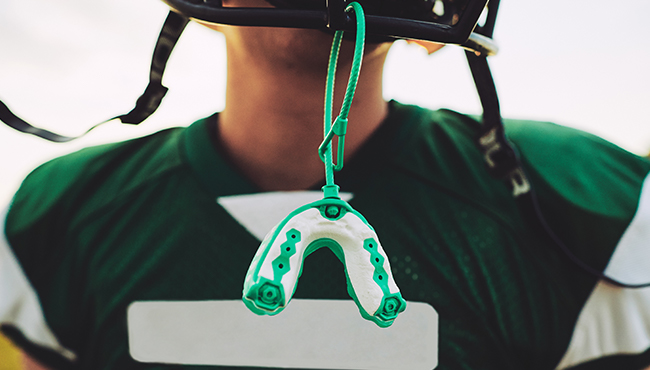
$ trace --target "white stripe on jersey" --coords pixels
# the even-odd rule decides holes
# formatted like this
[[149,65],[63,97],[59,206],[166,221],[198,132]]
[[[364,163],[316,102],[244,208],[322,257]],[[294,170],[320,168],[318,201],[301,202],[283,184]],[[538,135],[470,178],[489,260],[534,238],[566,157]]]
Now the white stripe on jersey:
[[17,260],[9,246],[4,229],[7,211],[0,213],[0,223],[2,230],[0,237],[0,323],[14,326],[31,342],[40,346],[52,349],[71,361],[76,361],[76,355],[61,345],[47,325],[36,293],[24,274]]
[[[622,288],[600,281],[591,294],[580,314],[569,346],[557,369],[562,369],[602,357],[620,354],[640,354],[650,348],[650,287],[641,289]],[[637,210],[630,224],[621,238],[605,271],[606,275],[625,283],[634,284],[650,282],[650,175],[644,181]]]

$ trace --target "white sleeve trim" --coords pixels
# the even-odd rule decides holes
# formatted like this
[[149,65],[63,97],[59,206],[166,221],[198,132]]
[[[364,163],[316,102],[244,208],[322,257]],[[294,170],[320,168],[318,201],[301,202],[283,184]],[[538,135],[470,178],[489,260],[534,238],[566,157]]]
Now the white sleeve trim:
[[[650,348],[650,287],[639,289],[623,288],[600,281],[591,294],[580,313],[567,351],[556,369],[563,369],[606,356],[622,354],[640,354]],[[635,215],[619,241],[607,267],[604,272],[606,276],[627,284],[641,284],[650,282],[650,174],[644,181]]]
[[4,230],[7,211],[0,211],[0,224],[2,228],[0,235],[0,323],[15,326],[31,342],[40,346],[52,349],[71,361],[76,361],[76,355],[71,351],[63,347],[58,341],[46,323],[36,292],[28,281],[8,243]]
[[581,312],[568,348],[557,369],[563,369],[606,356],[622,354],[639,354],[645,352],[650,346],[650,288],[634,289],[617,287],[601,280],[587,301]]
[[640,196],[637,210],[632,220],[620,239],[618,244],[607,267],[604,271],[605,275],[626,284],[641,284],[650,282],[650,176],[647,176],[643,184]]

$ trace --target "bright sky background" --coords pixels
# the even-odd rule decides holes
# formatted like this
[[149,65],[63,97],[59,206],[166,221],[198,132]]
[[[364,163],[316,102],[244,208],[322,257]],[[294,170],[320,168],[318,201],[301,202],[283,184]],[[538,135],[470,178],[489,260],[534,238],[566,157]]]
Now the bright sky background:
[[[490,60],[501,101],[505,117],[548,120],[590,131],[638,154],[650,152],[650,119],[647,113],[650,103],[650,45],[647,28],[650,0],[575,0],[513,1],[503,0],[501,6],[495,36],[502,52]],[[74,135],[103,120],[129,111],[147,83],[151,52],[168,9],[159,0],[1,0],[0,5],[0,98],[17,114],[33,124],[65,134]],[[192,23],[183,36],[169,63],[163,83],[171,89],[158,112],[139,127],[122,126],[116,122],[104,126],[79,141],[68,144],[53,144],[0,126],[0,204],[8,202],[25,175],[37,165],[53,157],[90,145],[138,136],[170,126],[184,125],[223,108],[225,72],[224,47],[222,36]],[[397,44],[390,53],[385,76],[385,97],[434,108],[445,107],[468,113],[480,113],[479,103],[462,51],[450,46],[431,57],[417,47]]]

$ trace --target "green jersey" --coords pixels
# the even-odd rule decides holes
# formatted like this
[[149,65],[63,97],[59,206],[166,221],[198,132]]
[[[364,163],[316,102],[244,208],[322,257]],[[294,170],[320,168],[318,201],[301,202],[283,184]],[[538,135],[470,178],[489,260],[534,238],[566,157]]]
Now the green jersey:
[[[249,265],[265,233],[292,209],[308,202],[323,184],[316,184],[311,192],[262,193],[236,170],[219,149],[215,135],[217,114],[183,128],[165,130],[144,138],[90,148],[48,162],[31,173],[18,191],[6,216],[5,241],[0,240],[0,293],[0,319],[6,332],[44,362],[77,369],[126,369],[163,368],[167,365],[138,362],[129,353],[128,307],[134,302],[163,301],[221,301],[241,299],[243,281]],[[503,182],[489,176],[475,141],[481,124],[474,118],[446,110],[432,111],[392,102],[387,120],[335,177],[350,203],[374,228],[391,263],[394,278],[406,301],[428,303],[438,314],[437,369],[474,369],[637,368],[650,362],[650,290],[615,287],[582,270],[540,230],[539,225],[524,214]],[[517,149],[548,224],[580,262],[611,277],[635,284],[649,282],[650,185],[643,185],[650,170],[650,162],[591,135],[554,124],[513,120],[505,122],[507,135]],[[307,258],[294,297],[300,299],[349,300],[343,266],[333,254],[323,248]]]

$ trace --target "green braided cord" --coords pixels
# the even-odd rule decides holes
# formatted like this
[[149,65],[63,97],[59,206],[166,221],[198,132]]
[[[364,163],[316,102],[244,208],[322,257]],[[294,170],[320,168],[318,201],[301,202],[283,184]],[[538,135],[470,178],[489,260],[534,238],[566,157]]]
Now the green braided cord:
[[328,141],[327,137],[330,131],[332,119],[332,111],[334,92],[335,75],[336,73],[338,57],[343,33],[343,31],[336,31],[334,37],[329,60],[325,97],[324,122],[324,135],[326,138],[321,147],[323,147],[323,144],[327,145],[324,154],[324,159],[320,150],[321,158],[325,164],[325,169],[326,185],[333,186],[334,184],[334,173],[332,163],[333,161],[332,156],[331,135]]
[[365,42],[365,31],[366,27],[365,22],[365,17],[363,9],[359,3],[354,2],[347,7],[346,11],[354,10],[357,22],[357,30],[355,42],[355,49],[354,56],[347,88],[340,114],[342,118],[347,119],[354,94],[356,89],[363,57]]
[[[343,166],[345,134],[337,134],[339,138],[337,158],[337,165],[333,165],[331,142],[335,131],[332,125],[332,118],[334,87],[336,70],[341,41],[343,35],[343,31],[336,31],[331,51],[328,69],[325,98],[324,127],[324,133],[325,137],[323,142],[319,148],[319,155],[325,164],[326,186],[335,186],[333,172],[341,170]],[[355,2],[346,7],[346,11],[354,11],[356,17],[357,29],[354,54],[349,80],[339,116],[337,117],[337,121],[342,120],[347,124],[347,119],[357,85],[363,57],[365,42],[365,17],[363,9],[359,3]]]

